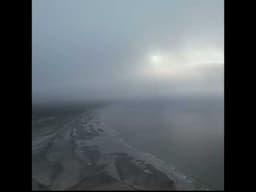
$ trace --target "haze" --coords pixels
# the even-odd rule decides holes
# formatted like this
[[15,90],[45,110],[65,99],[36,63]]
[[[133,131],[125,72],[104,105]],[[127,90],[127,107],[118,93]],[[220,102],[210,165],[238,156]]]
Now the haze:
[[217,0],[81,0],[32,0],[32,95],[33,102],[60,100],[122,99],[145,98],[166,98],[186,96],[199,96],[210,97],[223,96],[224,46],[224,21],[223,0]]

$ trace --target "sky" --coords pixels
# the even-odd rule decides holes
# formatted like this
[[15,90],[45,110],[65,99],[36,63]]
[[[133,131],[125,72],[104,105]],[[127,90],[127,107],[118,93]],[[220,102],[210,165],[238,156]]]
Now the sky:
[[77,100],[151,98],[168,98],[186,96],[223,97],[224,87],[224,4],[223,0],[32,0],[32,102],[56,100]]

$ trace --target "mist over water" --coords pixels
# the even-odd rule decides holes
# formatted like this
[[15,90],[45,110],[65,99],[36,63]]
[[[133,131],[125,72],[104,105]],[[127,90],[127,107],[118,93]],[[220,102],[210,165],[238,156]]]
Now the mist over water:
[[33,102],[105,100],[128,99],[167,98],[185,96],[202,97],[223,96],[224,82],[224,0],[121,0],[42,0],[34,0],[32,6],[32,94]]
[[[90,181],[85,180],[80,184],[81,176],[88,173],[93,181],[99,184],[102,190],[106,186],[100,182],[103,177],[111,183],[105,184],[116,189],[130,188],[147,189],[149,181],[155,189],[191,189],[191,184],[185,176],[191,176],[211,189],[223,189],[224,185],[224,0],[33,0],[32,5],[32,102],[33,112],[32,116],[33,136],[33,180],[35,187],[43,189],[88,189]],[[177,168],[184,176],[176,175],[178,182],[174,184],[171,177],[167,179],[167,171],[158,172],[154,167],[151,173],[144,169],[146,165],[141,167],[132,163],[130,156],[138,157],[140,153],[131,152],[129,146],[133,146],[143,152],[147,152]],[[91,165],[101,166],[106,160],[111,167],[100,176],[95,178],[98,168],[91,168]],[[112,133],[118,133],[117,141],[112,141]],[[117,152],[119,144],[126,150]],[[141,155],[147,159],[154,159],[153,162],[158,162],[155,158]],[[110,151],[99,150],[100,146]],[[143,182],[136,186],[138,180]],[[77,149],[82,154],[76,154]],[[155,178],[159,178],[155,184]],[[158,163],[153,164],[158,167]],[[119,161],[116,165],[115,160]]]

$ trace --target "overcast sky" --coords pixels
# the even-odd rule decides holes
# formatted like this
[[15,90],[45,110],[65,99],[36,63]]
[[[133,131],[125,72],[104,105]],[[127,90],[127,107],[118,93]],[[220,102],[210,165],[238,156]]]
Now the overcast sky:
[[189,96],[195,95],[202,96],[222,96],[224,84],[223,72],[224,64],[224,5],[223,0],[32,0],[32,87],[33,101],[62,99],[66,100],[109,99],[160,97]]

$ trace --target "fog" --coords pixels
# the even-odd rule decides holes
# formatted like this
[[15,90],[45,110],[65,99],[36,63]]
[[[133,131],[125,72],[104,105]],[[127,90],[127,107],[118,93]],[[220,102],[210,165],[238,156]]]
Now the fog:
[[86,0],[33,0],[32,5],[32,96],[33,102],[59,100],[74,101],[79,100],[106,99],[161,98],[166,98],[186,96],[199,96],[208,97],[223,96],[224,48],[224,4],[222,0]]

